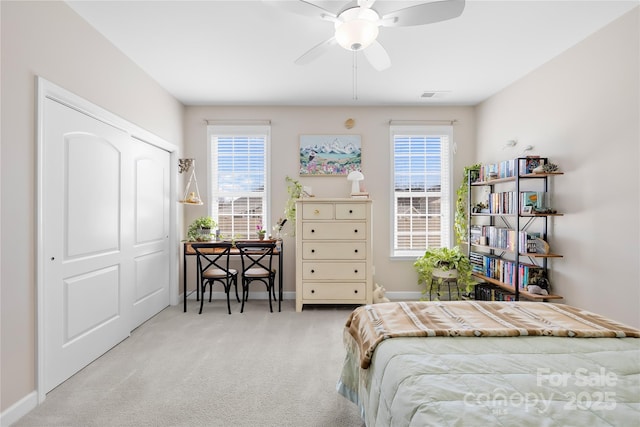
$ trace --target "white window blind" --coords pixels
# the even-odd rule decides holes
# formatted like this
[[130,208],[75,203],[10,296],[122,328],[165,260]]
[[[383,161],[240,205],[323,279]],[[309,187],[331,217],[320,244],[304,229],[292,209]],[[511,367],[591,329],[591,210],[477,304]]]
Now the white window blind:
[[217,222],[222,237],[239,239],[256,237],[257,225],[261,224],[268,232],[269,192],[269,146],[270,128],[266,126],[217,126],[209,126],[210,154],[209,180],[210,196],[210,214]]
[[391,255],[395,257],[414,257],[423,255],[426,248],[449,247],[451,239],[451,165],[450,145],[452,138],[452,126],[391,126],[392,192],[393,209],[391,217],[392,221]]

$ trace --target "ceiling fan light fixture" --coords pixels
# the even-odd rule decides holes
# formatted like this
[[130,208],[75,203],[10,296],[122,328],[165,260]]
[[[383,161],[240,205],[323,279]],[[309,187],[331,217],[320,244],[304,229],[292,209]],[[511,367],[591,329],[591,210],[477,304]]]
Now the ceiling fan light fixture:
[[379,16],[374,10],[359,8],[346,9],[340,16],[341,22],[336,22],[335,27],[335,38],[339,45],[348,50],[352,51],[356,51],[364,49],[373,43],[376,39],[378,35],[378,24]]

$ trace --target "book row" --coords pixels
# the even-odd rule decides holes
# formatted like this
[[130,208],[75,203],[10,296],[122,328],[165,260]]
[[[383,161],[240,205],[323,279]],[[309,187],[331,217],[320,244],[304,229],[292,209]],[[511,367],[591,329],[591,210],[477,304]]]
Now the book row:
[[[536,244],[535,239],[541,237],[541,233],[535,232],[529,232],[522,230],[518,231],[505,227],[501,227],[489,225],[472,225],[470,228],[470,243],[476,245],[484,245],[504,249],[510,251],[517,251],[519,246],[521,253],[528,252],[536,252]],[[518,247],[515,246],[518,242]]]
[[[517,264],[513,261],[508,260],[492,255],[484,254],[480,254],[473,252],[474,256],[469,255],[472,266],[472,271],[483,275],[509,285],[514,286],[517,280],[519,289],[525,289],[530,277],[539,273],[542,268],[537,266],[523,263]],[[482,263],[477,262],[482,256]]]
[[497,286],[492,284],[485,283],[481,283],[475,286],[475,292],[474,297],[476,300],[495,301],[515,301],[515,295],[507,291],[503,290]]
[[[545,164],[546,159],[535,156],[530,156],[526,158],[512,159],[503,161],[498,163],[492,164],[481,165],[479,173],[479,179],[482,181],[488,181],[492,179],[514,177],[516,173],[523,174],[528,174],[533,173],[533,169],[541,165]],[[516,171],[516,165],[518,165],[518,169]]]

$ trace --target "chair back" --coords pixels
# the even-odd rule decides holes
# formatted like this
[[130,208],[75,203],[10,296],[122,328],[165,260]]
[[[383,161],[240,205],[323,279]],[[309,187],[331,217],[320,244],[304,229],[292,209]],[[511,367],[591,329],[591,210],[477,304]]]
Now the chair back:
[[230,270],[229,265],[230,254],[232,247],[232,242],[211,242],[209,243],[194,243],[190,245],[197,254],[197,266],[199,274],[202,276],[207,269],[216,269],[224,271],[228,275]]
[[245,272],[255,269],[255,271],[260,270],[264,270],[269,274],[274,274],[272,267],[273,254],[276,248],[276,240],[272,241],[242,241],[236,242],[236,248],[240,251],[242,264],[242,271]]

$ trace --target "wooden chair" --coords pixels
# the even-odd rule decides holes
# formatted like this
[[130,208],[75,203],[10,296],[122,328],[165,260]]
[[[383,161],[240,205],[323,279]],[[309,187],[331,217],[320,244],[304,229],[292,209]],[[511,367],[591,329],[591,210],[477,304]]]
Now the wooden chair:
[[237,282],[238,270],[229,267],[229,261],[232,244],[229,242],[214,242],[210,243],[195,243],[191,245],[197,255],[197,265],[199,280],[200,295],[201,295],[199,315],[203,312],[204,294],[208,283],[209,287],[209,302],[212,302],[212,290],[214,282],[219,282],[223,285],[227,300],[228,313],[231,314],[230,301],[229,293],[232,284],[234,284],[237,302],[240,302],[238,291]]
[[273,312],[272,303],[272,293],[275,300],[275,278],[276,272],[272,265],[273,258],[276,247],[276,241],[242,241],[235,244],[240,252],[242,263],[242,296],[241,314],[243,311],[245,302],[248,298],[249,286],[253,281],[259,281],[265,284],[268,294],[270,311]]

